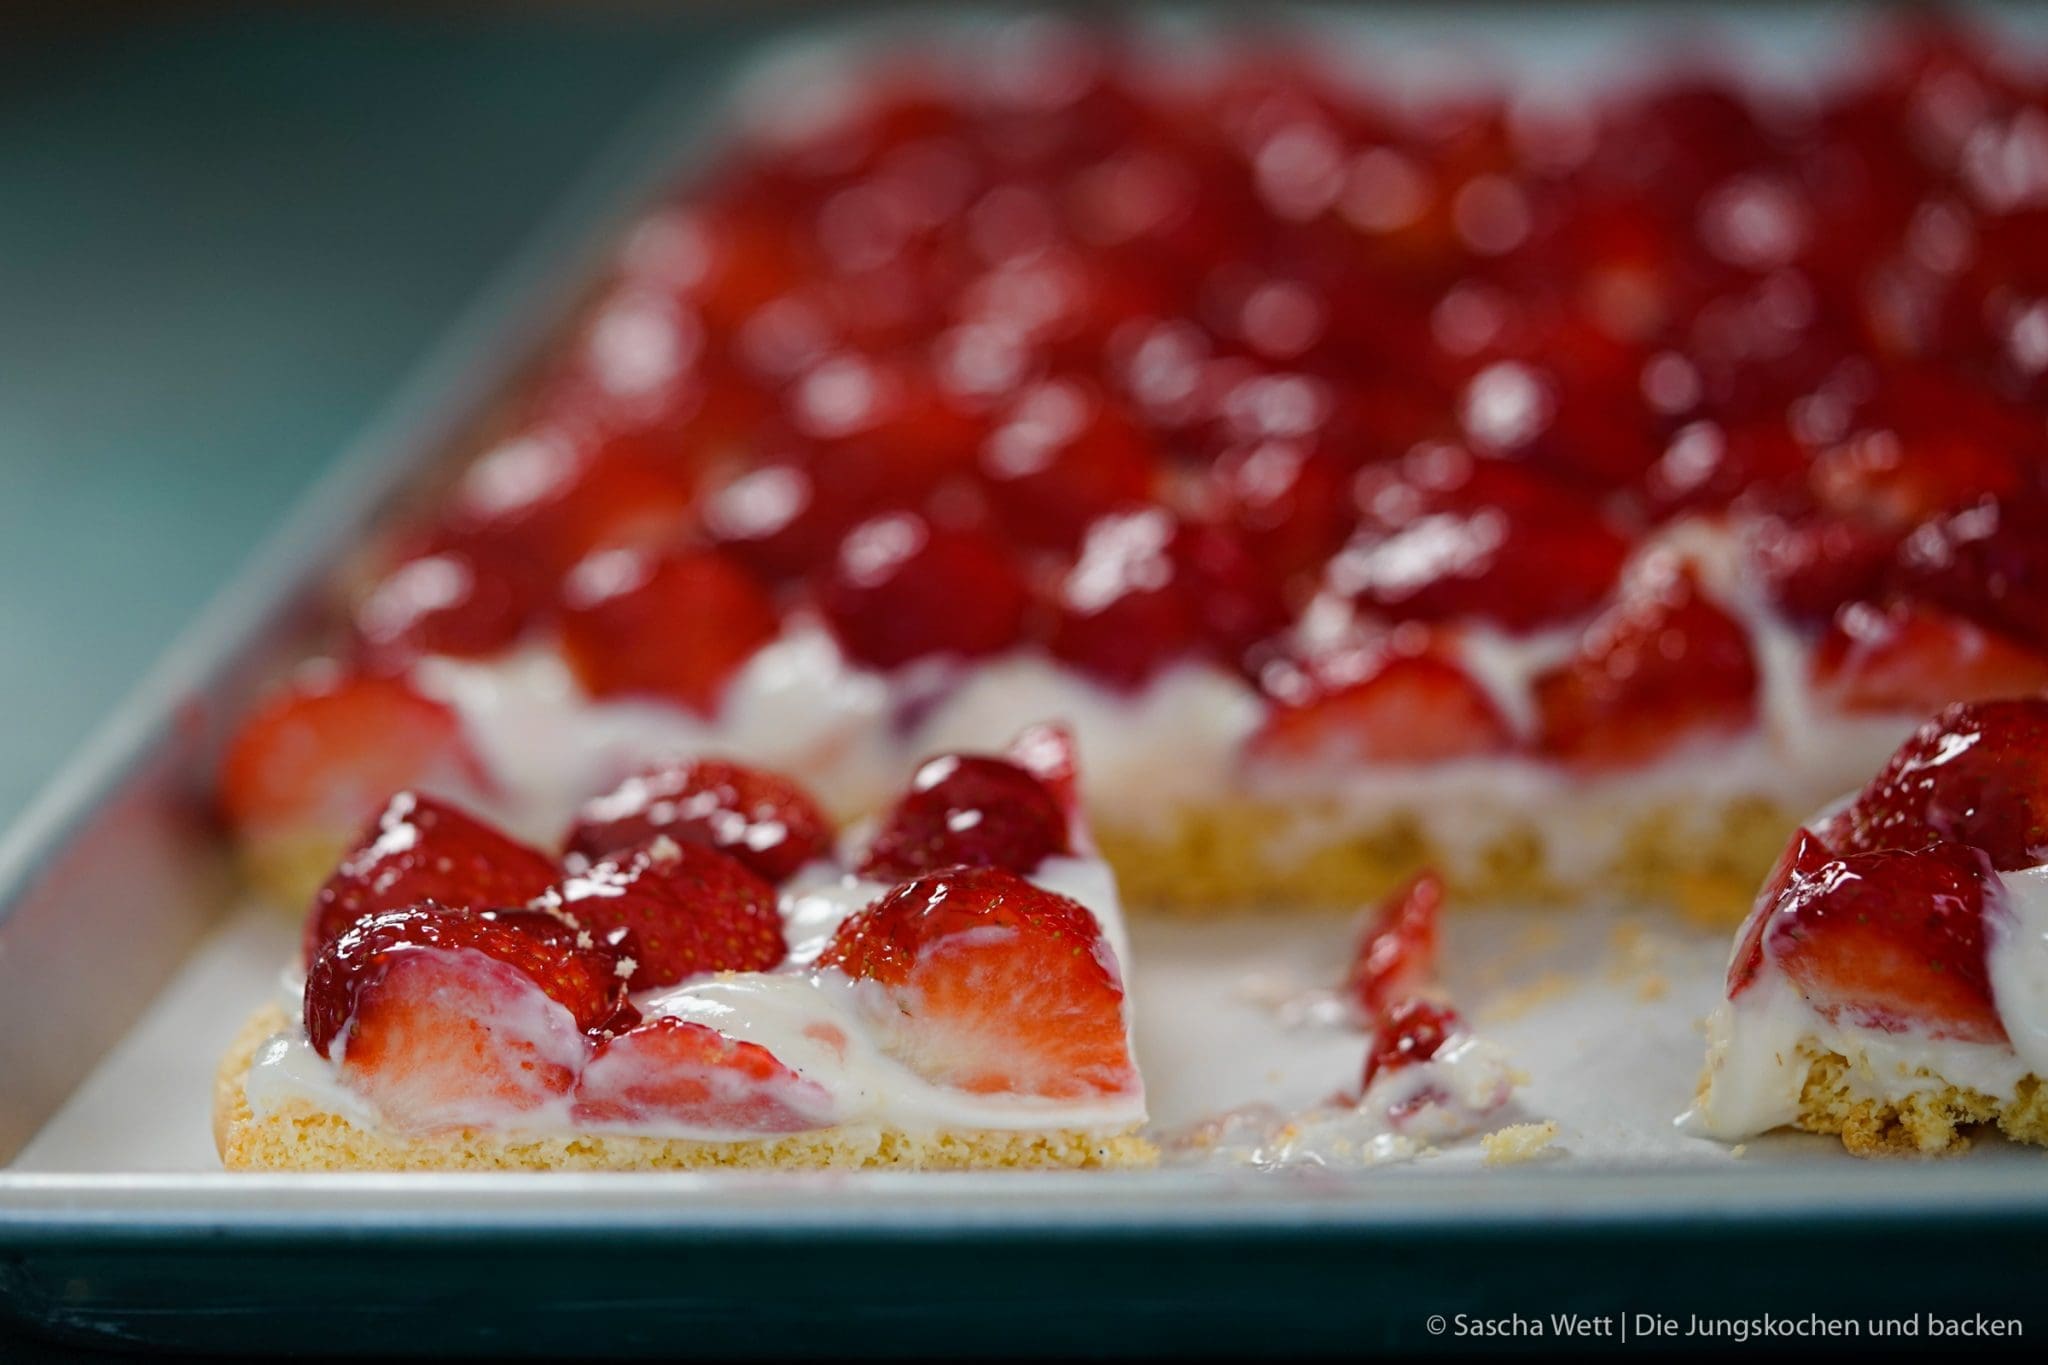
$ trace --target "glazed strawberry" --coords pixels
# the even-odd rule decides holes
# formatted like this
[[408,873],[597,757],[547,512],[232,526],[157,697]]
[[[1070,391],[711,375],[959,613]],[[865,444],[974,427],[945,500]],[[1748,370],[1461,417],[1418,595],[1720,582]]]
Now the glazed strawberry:
[[819,584],[819,602],[844,647],[855,659],[886,670],[932,656],[972,657],[998,652],[1019,639],[1026,607],[1026,591],[1018,568],[1009,555],[985,533],[941,528],[910,512],[877,517],[855,528],[844,540]]
[[980,449],[979,470],[993,491],[997,514],[1004,527],[1022,543],[1059,548],[1073,547],[1091,522],[1116,508],[1147,499],[1155,482],[1157,458],[1153,445],[1127,416],[1091,387],[1070,379],[1040,382],[1018,395]]
[[229,822],[246,834],[289,831],[345,837],[371,818],[396,791],[420,787],[460,791],[477,790],[485,782],[455,712],[397,679],[344,674],[333,679],[297,683],[272,697],[243,722],[230,744],[222,765],[220,799]]
[[1504,460],[1480,460],[1451,447],[1420,450],[1392,469],[1367,471],[1360,479],[1359,498],[1367,513],[1361,529],[1330,563],[1326,579],[1336,591],[1394,618],[1432,621],[1475,615],[1512,630],[1526,630],[1583,615],[1605,598],[1627,553],[1627,542],[1600,517],[1591,504]]
[[1368,1089],[1376,1078],[1433,1059],[1451,1038],[1464,1031],[1463,1021],[1454,1009],[1422,998],[1412,997],[1399,1001],[1388,1008],[1378,1025],[1372,1049],[1367,1056],[1362,1083]]
[[1121,974],[1092,914],[1074,901],[1034,886],[1006,869],[954,868],[909,880],[842,924],[818,960],[821,971],[843,973],[856,982],[863,1005],[893,1056],[934,1084],[978,1094],[1005,1094],[1071,1101],[1131,1092],[1139,1083],[1126,1042]]
[[1048,856],[1070,852],[1067,812],[1041,779],[1011,761],[987,756],[951,754],[926,761],[915,774],[907,792],[883,820],[860,866],[860,875],[879,880],[896,880],[953,866],[998,867],[1029,874]]
[[564,653],[585,688],[594,696],[648,695],[667,699],[706,716],[715,712],[729,678],[779,631],[777,612],[766,591],[741,568],[716,551],[699,550],[651,556],[631,551],[610,551],[579,564],[565,583],[561,628]]
[[1385,898],[1361,939],[1343,986],[1359,1018],[1373,1025],[1399,1003],[1427,989],[1434,982],[1438,947],[1438,918],[1444,897],[1443,882],[1434,871],[1423,871]]
[[1845,847],[1861,850],[1916,849],[1936,840],[1966,844],[1982,851],[1999,870],[2016,870],[2048,861],[2048,698],[2029,698],[1954,704],[1942,710],[1907,740],[1845,812]]
[[524,906],[550,889],[560,873],[553,861],[445,802],[408,791],[395,795],[316,895],[304,929],[304,957],[309,964],[322,949],[364,916],[430,902],[451,908],[480,910]]
[[2038,692],[2048,687],[2048,657],[1965,619],[1924,604],[1898,601],[1882,607],[1857,601],[1842,608],[1817,646],[1812,660],[1816,689],[1836,706],[1848,711],[1921,712],[1949,701],[1970,701]]
[[388,954],[371,973],[350,984],[346,1031],[331,1037],[338,1076],[346,1086],[371,1103],[382,1122],[408,1135],[499,1124],[568,1095],[591,1047],[570,1016],[519,968],[481,952],[414,946]]
[[1845,603],[1877,594],[1890,568],[1898,543],[1898,533],[1842,518],[1814,516],[1789,521],[1774,519],[1762,522],[1752,540],[1752,559],[1779,607],[1795,620],[1817,624],[1828,622]]
[[399,667],[424,654],[483,659],[512,647],[542,610],[548,595],[544,575],[504,546],[476,539],[468,544],[451,545],[402,560],[377,582],[355,608],[353,622],[359,656],[380,668]]
[[355,1032],[350,1023],[358,1014],[359,996],[375,988],[396,964],[424,955],[442,959],[486,958],[510,970],[517,978],[560,1008],[574,1035],[603,1029],[619,1016],[630,974],[610,950],[567,945],[554,936],[530,933],[515,922],[428,903],[380,913],[360,920],[321,950],[308,969],[304,998],[305,1023],[310,1043],[325,1057],[340,1038],[350,1053],[355,1054]]
[[688,1129],[735,1135],[791,1133],[830,1125],[833,1103],[823,1088],[802,1078],[761,1045],[733,1039],[704,1024],[664,1015],[600,1043],[584,1069],[575,1089],[573,1116],[579,1124],[629,1123],[643,1126],[669,1124]]
[[658,834],[652,842],[614,855],[566,878],[539,903],[543,908],[565,915],[597,934],[630,927],[639,950],[633,982],[637,990],[665,985],[695,974],[717,971],[765,971],[779,964],[787,954],[774,887],[735,860],[702,843],[681,843]]
[[1995,629],[2030,647],[2048,650],[2048,500],[1986,500],[1916,528],[1901,544],[1889,584],[1901,594],[1930,602]]
[[1222,452],[1211,467],[1209,478],[1221,504],[1220,515],[1237,530],[1250,553],[1277,579],[1284,580],[1316,570],[1344,541],[1356,519],[1348,488],[1348,475],[1338,460],[1311,440],[1271,438],[1237,445]]
[[1764,930],[1764,950],[1815,1009],[1830,1020],[1888,1032],[1925,1031],[1930,1037],[1989,1043],[2005,1042],[2006,1035],[1995,1006],[1985,958],[1986,863],[1978,851],[1949,843],[1920,849],[1851,854],[1792,877]]
[[585,803],[569,833],[566,850],[592,861],[665,835],[681,842],[705,844],[731,857],[770,882],[780,884],[804,864],[829,853],[832,828],[814,800],[796,781],[782,774],[717,759],[696,759],[656,768],[630,778],[613,791]]
[[491,450],[468,469],[449,498],[449,524],[464,535],[493,539],[558,574],[600,549],[657,546],[673,539],[690,522],[696,479],[679,465],[625,438],[596,436],[573,428],[527,431]]
[[[1733,998],[1752,985],[1763,965],[1764,942],[1779,904],[1794,880],[1812,876],[1836,857],[1823,840],[1823,835],[1803,827],[1796,832],[1765,881],[1740,932],[1727,973],[1727,996]],[[1830,822],[1827,833],[1834,836],[1840,821]]]
[[1323,661],[1291,680],[1249,746],[1254,756],[1294,763],[1326,764],[1429,763],[1504,751],[1513,745],[1506,723],[1486,691],[1454,661],[1428,649],[1413,651],[1377,645]]
[[1691,567],[1679,567],[1637,587],[1588,627],[1572,660],[1536,679],[1535,692],[1540,718],[1540,741],[1545,751],[1579,767],[1595,768],[1641,763],[1701,735],[1737,732],[1755,720],[1758,675],[1744,628],[1702,594]]

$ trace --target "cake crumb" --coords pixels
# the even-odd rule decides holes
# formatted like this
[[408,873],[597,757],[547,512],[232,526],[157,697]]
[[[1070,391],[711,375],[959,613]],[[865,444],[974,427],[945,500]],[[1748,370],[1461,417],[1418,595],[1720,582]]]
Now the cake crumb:
[[1747,1144],[1737,1144],[1730,1149],[1729,1155],[1734,1159],[1741,1159],[1746,1155],[1747,1149]]
[[1532,1160],[1549,1148],[1560,1130],[1554,1119],[1541,1122],[1513,1125],[1482,1136],[1480,1140],[1484,1154],[1483,1163],[1488,1167],[1518,1164]]
[[1640,1001],[1648,1003],[1664,999],[1669,993],[1669,981],[1662,973],[1653,973],[1642,978],[1637,987],[1637,997]]

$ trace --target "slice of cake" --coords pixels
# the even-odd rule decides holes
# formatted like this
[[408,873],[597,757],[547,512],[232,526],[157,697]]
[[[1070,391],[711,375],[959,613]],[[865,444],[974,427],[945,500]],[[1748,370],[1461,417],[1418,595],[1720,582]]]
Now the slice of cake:
[[1941,1152],[1964,1146],[1971,1129],[1991,1126],[2019,1141],[2048,1144],[2048,902],[2048,698],[1951,706],[1918,730],[1859,795],[1830,809],[1795,834],[1738,937],[1727,979],[1727,999],[1713,1015],[1707,1068],[1690,1122],[1707,1134],[1733,1140],[1785,1126],[1838,1135],[1851,1152]]
[[1071,748],[1059,732],[1027,733],[1008,758],[955,753],[931,760],[877,825],[846,840],[843,860],[810,798],[785,777],[714,761],[645,773],[587,807],[569,835],[562,865],[447,804],[408,793],[399,796],[319,892],[308,918],[303,986],[256,1017],[221,1065],[216,1100],[216,1142],[230,1170],[636,1169],[763,1166],[1102,1167],[1150,1164],[1143,1088],[1131,1050],[1116,886],[1075,810]]

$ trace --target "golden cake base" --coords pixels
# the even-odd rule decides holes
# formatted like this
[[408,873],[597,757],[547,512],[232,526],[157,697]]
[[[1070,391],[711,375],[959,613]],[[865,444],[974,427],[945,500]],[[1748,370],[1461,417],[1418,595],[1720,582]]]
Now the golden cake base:
[[1993,1127],[2014,1141],[2048,1146],[2048,1087],[2031,1074],[2022,1080],[2009,1100],[1971,1089],[1950,1085],[1930,1075],[1928,1087],[1895,1102],[1854,1096],[1849,1083],[1850,1064],[1842,1055],[1833,1052],[1815,1055],[1802,1092],[1796,1126],[1806,1131],[1839,1136],[1846,1150],[1857,1156],[1908,1155],[1940,1155],[1963,1151],[1970,1145],[1972,1130]]

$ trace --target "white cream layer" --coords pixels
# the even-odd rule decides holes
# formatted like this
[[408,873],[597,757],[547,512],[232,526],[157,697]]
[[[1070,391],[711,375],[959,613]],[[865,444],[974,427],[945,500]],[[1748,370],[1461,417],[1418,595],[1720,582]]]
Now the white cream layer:
[[[1053,1101],[1035,1097],[975,1094],[935,1085],[882,1052],[854,997],[859,987],[836,972],[813,974],[809,969],[840,922],[890,889],[817,863],[801,870],[784,890],[782,908],[790,954],[773,972],[718,973],[635,994],[634,1002],[649,1020],[668,1014],[712,1026],[731,1036],[760,1045],[832,1098],[832,1126],[923,1133],[964,1129],[1121,1131],[1145,1121],[1143,1088],[1091,1102]],[[348,1083],[343,1069],[311,1048],[301,1022],[300,986],[294,975],[284,983],[285,1006],[294,1024],[261,1047],[245,1083],[250,1107],[259,1117],[298,1103],[341,1115],[357,1126],[376,1130],[382,1118]],[[1046,860],[1030,880],[1085,905],[1096,917],[1119,972],[1128,957],[1121,911],[1111,873],[1098,859],[1060,857]],[[509,1135],[560,1135],[593,1130],[573,1120],[567,1095],[541,1109],[508,1112],[487,1127]],[[602,1132],[721,1141],[760,1135],[653,1122],[603,1125]],[[835,1028],[848,1041],[843,1053],[819,1040]]]
[[1732,1142],[1793,1123],[1800,1111],[1800,1096],[1815,1056],[1836,1053],[1848,1060],[1847,1082],[1852,1098],[1894,1103],[1950,1084],[2008,1098],[2026,1075],[2048,1076],[2048,866],[1998,875],[1998,888],[1986,899],[1987,965],[1996,1009],[2012,1045],[1937,1039],[1916,1031],[1892,1033],[1827,1018],[1811,1006],[1766,953],[1761,973],[1737,998],[1723,1001],[1708,1021],[1707,1082],[1696,1107],[1679,1120],[1688,1130]]

